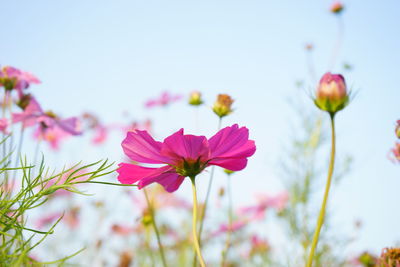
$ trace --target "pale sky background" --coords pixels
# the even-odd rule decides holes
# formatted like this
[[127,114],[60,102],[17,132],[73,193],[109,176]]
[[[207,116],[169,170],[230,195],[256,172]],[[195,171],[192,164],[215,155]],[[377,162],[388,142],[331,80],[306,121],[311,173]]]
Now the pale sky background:
[[[302,97],[307,104],[307,95],[295,87],[295,81],[305,79],[305,88],[313,88],[314,84],[308,77],[304,44],[311,42],[315,45],[314,58],[318,78],[325,72],[337,37],[337,18],[328,11],[331,1],[266,1],[257,0],[151,1],[3,1],[1,14],[0,65],[11,65],[36,74],[43,82],[40,86],[33,86],[32,91],[44,106],[66,116],[76,115],[84,111],[94,111],[108,122],[121,121],[122,111],[128,111],[135,119],[154,118],[156,136],[160,139],[183,127],[195,134],[194,110],[181,102],[166,109],[145,110],[142,103],[148,98],[157,96],[164,90],[186,94],[193,90],[201,90],[210,106],[218,93],[230,93],[235,99],[235,113],[224,120],[224,125],[236,123],[247,126],[258,147],[257,153],[249,162],[248,168],[234,178],[234,196],[238,203],[250,203],[254,192],[276,192],[282,189],[278,167],[279,160],[284,154],[282,150],[291,134],[294,113],[288,102],[289,98]],[[363,225],[356,249],[372,249],[378,254],[383,247],[394,245],[399,238],[400,167],[387,159],[388,152],[396,141],[394,133],[395,120],[400,119],[399,91],[400,63],[400,2],[396,0],[380,1],[351,0],[343,2],[346,8],[342,17],[344,24],[344,39],[336,66],[330,71],[343,72],[342,63],[348,61],[355,69],[344,74],[349,86],[359,91],[349,107],[337,115],[338,144],[338,156],[350,154],[355,158],[352,170],[332,192],[330,199],[338,227],[351,229],[354,219],[362,219]],[[95,159],[107,157],[118,162],[123,157],[119,144],[123,136],[114,145],[95,152],[84,151],[73,141],[65,148],[71,159]],[[218,120],[206,106],[199,110],[199,134],[212,135]],[[189,183],[185,182],[179,192],[182,196],[190,192]]]

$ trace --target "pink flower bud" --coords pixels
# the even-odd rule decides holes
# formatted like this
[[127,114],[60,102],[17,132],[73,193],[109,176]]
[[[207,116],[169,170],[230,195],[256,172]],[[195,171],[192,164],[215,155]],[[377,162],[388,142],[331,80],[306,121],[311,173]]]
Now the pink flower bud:
[[343,76],[339,74],[332,74],[329,72],[324,74],[321,79],[318,87],[316,92],[316,96],[315,103],[320,109],[328,112],[333,114],[342,109],[347,105],[349,97],[347,91],[345,80]]
[[335,14],[339,14],[343,11],[344,7],[342,3],[338,1],[337,1],[333,2],[333,3],[330,8],[330,11]]

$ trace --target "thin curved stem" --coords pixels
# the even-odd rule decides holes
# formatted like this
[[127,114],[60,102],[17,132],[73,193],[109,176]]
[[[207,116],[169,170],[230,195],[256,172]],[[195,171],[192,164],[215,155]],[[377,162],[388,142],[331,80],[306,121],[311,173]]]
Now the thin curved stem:
[[231,182],[231,178],[229,174],[228,176],[228,184],[227,188],[228,200],[228,225],[227,238],[225,243],[225,247],[222,253],[221,267],[224,267],[225,265],[228,254],[228,252],[231,246],[232,225],[233,219],[233,208],[232,201]]
[[326,206],[328,198],[334,168],[335,156],[335,134],[334,113],[330,114],[331,122],[331,136],[332,134],[331,143],[331,150],[330,161],[327,180],[322,204],[317,222],[315,233],[314,232],[310,253],[307,262],[306,266],[308,267],[312,267],[312,264],[320,233],[324,221],[326,210]]
[[205,267],[205,265],[203,257],[201,253],[198,236],[197,233],[197,225],[196,227],[197,219],[197,205],[198,207],[197,198],[197,192],[195,184],[195,177],[190,177],[192,183],[193,201],[193,210],[192,223],[192,227],[193,243],[195,251],[201,267]]
[[[201,237],[204,225],[205,215],[206,217],[206,212],[211,191],[212,183],[214,175],[215,170],[215,166],[212,166],[211,168],[210,177],[208,185],[205,199],[204,204],[202,211],[200,220],[200,224],[198,234],[199,244],[200,248],[202,243]],[[222,118],[219,118],[218,127],[218,132],[221,128],[222,124]],[[193,267],[197,266],[197,264],[196,253],[194,256],[193,263]]]
[[164,267],[167,267],[167,265],[163,247],[161,240],[160,234],[156,223],[154,213],[154,209],[152,204],[149,199],[146,189],[143,189],[146,200],[150,214],[151,218],[151,222],[154,229],[154,231],[156,235],[158,246],[161,257],[162,263]]

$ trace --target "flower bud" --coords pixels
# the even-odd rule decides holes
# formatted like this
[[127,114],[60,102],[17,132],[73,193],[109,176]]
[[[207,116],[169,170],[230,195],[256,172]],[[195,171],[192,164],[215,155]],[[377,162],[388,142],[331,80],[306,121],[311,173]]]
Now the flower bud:
[[342,3],[338,1],[337,1],[333,2],[333,3],[330,8],[330,11],[335,14],[339,14],[343,11],[344,7]]
[[345,80],[343,76],[339,74],[333,74],[329,73],[324,74],[321,79],[318,87],[316,93],[316,97],[314,101],[317,107],[332,114],[336,113],[338,111],[342,110],[348,103],[349,97],[346,86]]
[[400,120],[398,120],[397,123],[395,130],[395,133],[398,139],[399,138],[400,140]]
[[218,115],[221,118],[228,115],[233,112],[232,111],[231,106],[234,101],[229,95],[225,94],[219,94],[215,103],[214,104],[213,109],[214,113]]
[[202,96],[200,92],[196,91],[195,91],[191,92],[191,93],[189,97],[189,104],[194,106],[198,106],[204,103],[203,102],[201,95]]

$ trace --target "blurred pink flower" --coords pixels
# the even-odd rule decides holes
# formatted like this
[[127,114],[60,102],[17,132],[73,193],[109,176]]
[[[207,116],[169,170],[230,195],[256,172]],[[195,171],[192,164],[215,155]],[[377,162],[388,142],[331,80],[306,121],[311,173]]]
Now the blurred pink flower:
[[22,122],[24,127],[29,127],[35,125],[36,123],[40,124],[40,128],[44,129],[53,128],[58,128],[63,131],[72,135],[80,135],[81,133],[80,125],[78,119],[75,117],[65,119],[61,119],[52,112],[44,112],[43,110],[35,98],[31,97],[27,106],[22,113],[12,113],[12,119],[13,123]]
[[149,108],[160,106],[163,107],[168,105],[172,103],[182,99],[184,97],[181,95],[173,95],[166,91],[162,93],[160,97],[153,99],[148,100],[145,104],[146,107]]
[[2,132],[4,134],[8,134],[7,127],[8,129],[9,123],[7,118],[1,118],[0,121],[0,132]]
[[108,136],[108,129],[106,126],[102,125],[98,125],[98,126],[94,128],[94,135],[92,139],[92,143],[98,145],[103,144],[106,140]]
[[400,162],[400,143],[396,143],[394,148],[392,148],[391,153],[392,151],[391,156],[388,157],[394,162]]
[[244,215],[250,215],[253,219],[257,220],[262,219],[265,217],[265,212],[270,208],[274,209],[278,212],[282,211],[285,207],[289,198],[288,193],[286,192],[282,192],[275,195],[270,196],[272,195],[260,194],[256,195],[257,203],[256,205],[249,206],[240,208],[239,210],[239,214]]
[[142,163],[153,164],[167,164],[161,167],[153,168],[125,163],[120,163],[117,171],[119,174],[118,179],[121,183],[128,184],[138,183],[140,189],[152,183],[156,182],[160,184],[169,192],[173,192],[178,189],[185,177],[194,177],[200,173],[207,167],[211,165],[216,165],[231,170],[236,171],[244,169],[247,164],[247,158],[253,155],[256,149],[254,141],[249,139],[249,133],[248,129],[244,127],[240,128],[237,124],[224,128],[208,140],[205,136],[185,135],[183,129],[180,130],[168,137],[162,142],[155,141],[147,132],[138,130],[127,133],[127,136],[122,143],[123,151],[131,160]]
[[64,213],[59,212],[55,212],[41,217],[40,219],[36,221],[36,228],[41,229],[45,226],[51,224],[55,223],[63,214]]
[[126,226],[125,225],[117,224],[113,224],[111,227],[111,231],[115,234],[125,236],[131,234],[135,232],[135,228]]
[[9,66],[4,66],[0,71],[0,86],[4,87],[8,90],[17,89],[19,94],[19,95],[23,95],[22,90],[28,88],[33,82],[33,84],[37,84],[41,83],[39,79],[32,74],[28,72],[22,71],[16,68]]
[[248,221],[242,220],[238,221],[236,221],[232,222],[231,228],[228,224],[221,224],[218,230],[212,233],[211,236],[214,237],[215,237],[221,234],[228,232],[228,231],[231,232],[237,231],[243,229],[248,223]]

